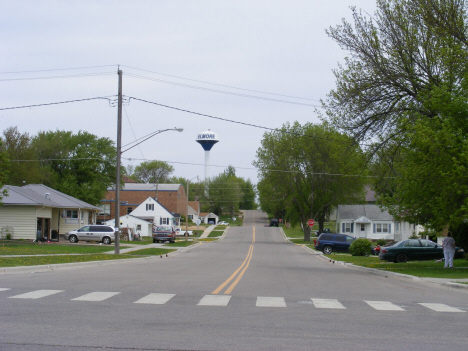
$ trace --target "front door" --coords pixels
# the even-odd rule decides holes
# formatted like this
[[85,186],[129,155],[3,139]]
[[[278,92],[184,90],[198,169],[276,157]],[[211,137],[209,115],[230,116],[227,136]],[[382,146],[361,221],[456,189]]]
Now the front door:
[[37,218],[37,239],[40,240],[50,240],[50,218]]
[[360,226],[359,237],[362,238],[366,238],[366,230],[365,226],[366,227],[364,223],[360,223],[359,226]]

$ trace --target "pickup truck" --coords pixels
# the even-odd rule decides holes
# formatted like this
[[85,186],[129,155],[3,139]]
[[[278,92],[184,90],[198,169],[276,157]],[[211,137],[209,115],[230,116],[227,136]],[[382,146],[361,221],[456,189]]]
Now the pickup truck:
[[[186,233],[185,229],[177,228],[176,229],[176,235],[179,236],[185,236],[185,231]],[[193,235],[193,232],[190,230],[187,231],[188,236]]]

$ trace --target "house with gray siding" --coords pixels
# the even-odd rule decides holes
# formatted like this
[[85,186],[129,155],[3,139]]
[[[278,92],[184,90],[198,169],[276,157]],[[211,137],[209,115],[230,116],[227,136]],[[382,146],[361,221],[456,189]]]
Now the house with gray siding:
[[391,215],[385,210],[381,210],[380,207],[374,204],[364,204],[362,205],[339,205],[336,212],[337,232],[359,238],[366,238],[372,240],[376,240],[380,239],[396,241],[405,240],[413,234],[418,234],[424,228],[405,222],[395,221]]
[[9,233],[12,239],[35,239],[39,237],[45,240],[59,240],[59,234],[64,234],[69,231],[77,229],[86,224],[94,224],[96,220],[96,214],[99,210],[99,208],[82,201],[73,197],[41,184],[32,184],[21,187],[6,185],[0,191],[7,190],[7,195],[1,200],[0,211],[0,237],[4,238]]

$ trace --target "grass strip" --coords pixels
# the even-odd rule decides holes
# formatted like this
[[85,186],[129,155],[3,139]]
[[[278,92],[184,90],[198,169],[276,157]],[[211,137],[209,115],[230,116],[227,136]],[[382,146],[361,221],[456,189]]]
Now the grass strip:
[[468,278],[468,261],[464,259],[458,259],[454,260],[455,269],[445,269],[443,263],[432,261],[410,261],[406,263],[392,263],[385,261],[381,261],[377,256],[352,256],[348,254],[325,255],[325,257],[337,261],[342,261],[351,263],[360,266],[410,275],[419,277],[459,279]]
[[177,250],[166,249],[156,248],[146,248],[148,249],[143,249],[136,251],[132,251],[125,254],[126,255],[131,255],[136,256],[134,255],[140,256],[159,255],[164,255],[172,252]]
[[[51,243],[37,243],[17,241],[4,241],[0,243],[0,255],[28,255],[61,254],[89,254],[109,252],[114,250],[114,245],[92,245],[86,244],[80,245],[79,243],[75,244]],[[129,247],[123,246],[121,249]]]
[[162,246],[175,247],[187,247],[194,244],[196,242],[192,241],[188,241],[182,240],[181,241],[177,241],[174,243],[165,244]]
[[37,265],[45,265],[56,264],[73,263],[82,262],[115,260],[132,258],[133,257],[122,255],[97,254],[95,255],[72,255],[50,256],[17,257],[0,257],[0,267],[32,266]]
[[224,230],[213,230],[213,232],[212,230],[208,236],[209,238],[218,237],[222,236],[224,232]]

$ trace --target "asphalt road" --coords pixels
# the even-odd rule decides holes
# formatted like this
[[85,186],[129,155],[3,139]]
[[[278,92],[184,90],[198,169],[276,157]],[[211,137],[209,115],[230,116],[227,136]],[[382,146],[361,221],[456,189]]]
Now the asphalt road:
[[243,227],[230,227],[222,241],[201,244],[183,253],[168,257],[147,260],[123,261],[110,265],[28,274],[0,275],[0,350],[133,350],[404,350],[464,350],[468,343],[468,295],[466,291],[415,283],[389,277],[378,276],[361,270],[332,263],[299,246],[286,242],[279,229],[266,227],[267,219],[260,211],[247,211]]

